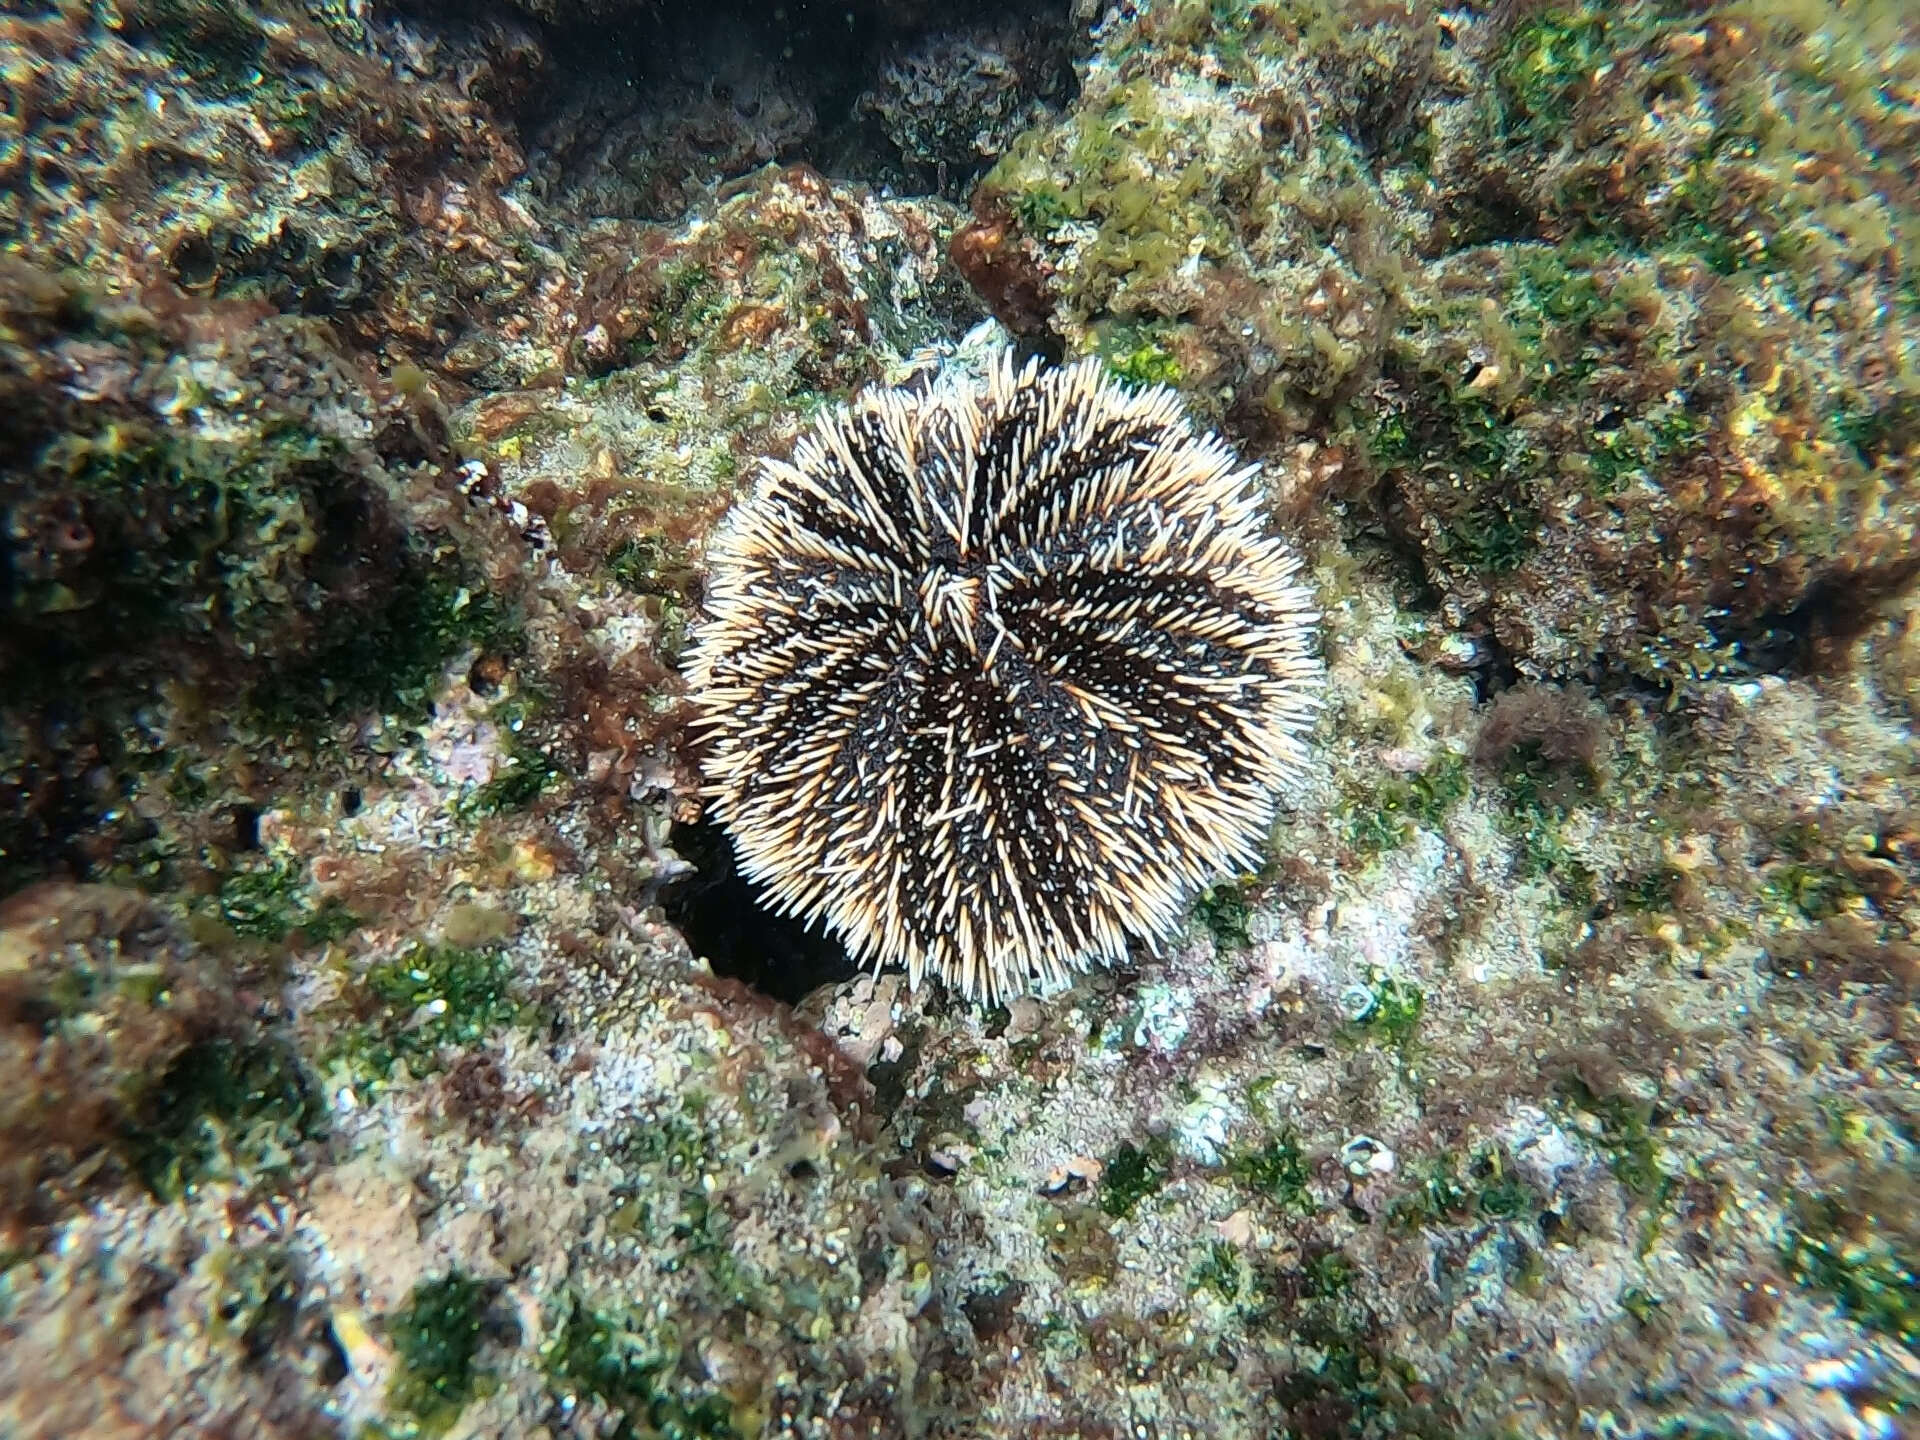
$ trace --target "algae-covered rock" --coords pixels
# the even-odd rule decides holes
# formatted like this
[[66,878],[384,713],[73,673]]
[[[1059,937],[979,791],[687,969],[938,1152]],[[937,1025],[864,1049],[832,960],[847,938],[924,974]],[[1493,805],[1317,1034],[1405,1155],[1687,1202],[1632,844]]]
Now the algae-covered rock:
[[[0,16],[0,1153],[0,1432],[11,1434],[1044,1436],[1893,1435],[1915,1410],[1914,1086],[1920,871],[1914,716],[1914,19],[1899,5],[1486,6],[1275,0],[1020,8],[590,5],[61,3]],[[831,940],[765,913],[709,826],[680,667],[714,525],[767,457],[860,388],[980,370],[1005,346],[1100,358],[1126,384],[1167,384],[1260,469],[1273,523],[1301,548],[1322,617],[1326,707],[1258,867],[1216,880],[1168,944],[1064,990],[982,1007],[851,971]]]
[[320,329],[239,308],[164,318],[129,301],[110,301],[9,258],[1,275],[6,328],[5,381],[19,418],[5,475],[9,588],[4,661],[20,680],[15,699],[64,670],[97,667],[121,644],[136,649],[162,635],[215,659],[264,666],[324,645],[327,619],[383,597],[357,593],[390,578],[389,561],[400,545],[375,444],[386,417]]
[[1915,36],[1896,6],[1700,13],[1667,7],[1560,6],[1465,17],[1428,8],[1296,4],[1158,7],[1108,28],[1072,114],[1025,134],[982,184],[954,253],[1012,326],[1059,335],[1070,349],[1135,354],[1145,338],[1239,425],[1333,452],[1298,494],[1358,499],[1415,562],[1453,629],[1483,634],[1528,673],[1570,675],[1600,659],[1670,684],[1729,667],[1767,666],[1809,630],[1912,581],[1911,401],[1917,221],[1904,155],[1914,122],[1890,91],[1857,84],[1859,69],[1908,73]]
[[[0,460],[0,553],[6,576],[0,658],[8,683],[0,699],[0,872],[12,879],[123,862],[150,831],[126,804],[132,775],[161,768],[168,730],[191,731],[213,710],[271,732],[318,731],[352,705],[419,706],[420,690],[465,643],[500,629],[495,606],[449,538],[448,500],[459,503],[444,422],[432,407],[359,369],[316,322],[236,304],[192,302],[163,283],[146,298],[107,295],[9,257],[0,257],[0,378],[16,420]],[[438,512],[409,527],[420,491],[444,486]]]
[[163,1198],[176,1198],[210,1181],[243,1177],[256,1184],[291,1162],[293,1149],[317,1132],[321,1115],[309,1081],[284,1039],[271,1034],[243,1004],[219,959],[192,944],[168,915],[137,893],[106,887],[50,883],[14,893],[0,910],[0,1064],[4,1069],[5,1170],[0,1173],[0,1225],[10,1249],[59,1220],[89,1190],[115,1180],[134,1183]]
[[862,107],[873,115],[908,167],[931,178],[938,189],[964,195],[984,168],[1000,157],[1019,134],[1047,116],[1048,102],[1063,99],[1070,78],[1064,34],[1051,24],[990,23],[918,37],[898,50],[881,68],[879,83],[862,97]]
[[[538,311],[541,233],[500,191],[524,163],[482,96],[509,97],[518,41],[497,27],[463,57],[467,91],[390,68],[368,53],[365,26],[342,6],[237,6],[213,0],[137,0],[108,14],[79,3],[29,7],[0,19],[0,36],[20,101],[0,117],[0,143],[14,158],[14,176],[0,191],[0,224],[36,264],[85,271],[96,285],[130,289],[162,276],[196,297],[261,301],[279,313],[326,316],[359,346],[458,373],[460,346]],[[543,368],[536,324],[502,363],[529,373]]]

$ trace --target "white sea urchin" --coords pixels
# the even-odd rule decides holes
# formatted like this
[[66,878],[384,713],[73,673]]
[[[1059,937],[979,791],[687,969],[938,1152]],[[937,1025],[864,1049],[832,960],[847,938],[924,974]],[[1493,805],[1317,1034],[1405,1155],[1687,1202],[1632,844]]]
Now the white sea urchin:
[[705,616],[690,652],[687,678],[709,734],[706,795],[734,842],[742,869],[779,911],[825,922],[863,962],[904,963],[914,986],[933,973],[971,997],[1002,998],[1123,957],[1128,935],[1154,941],[1174,931],[1197,890],[1225,872],[1258,864],[1279,784],[1304,763],[1303,737],[1315,707],[1314,612],[1294,555],[1263,526],[1255,477],[1216,435],[1196,435],[1171,389],[1124,389],[1092,361],[1050,371],[1001,360],[982,387],[965,382],[869,394],[819,420],[786,462],[771,462],[711,541]]

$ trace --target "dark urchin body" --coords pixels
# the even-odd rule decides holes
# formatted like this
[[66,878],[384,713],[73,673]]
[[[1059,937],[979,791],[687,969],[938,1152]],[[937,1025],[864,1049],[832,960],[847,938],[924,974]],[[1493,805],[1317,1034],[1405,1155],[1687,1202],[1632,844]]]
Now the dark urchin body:
[[691,653],[688,678],[711,733],[707,791],[748,875],[786,912],[825,920],[863,961],[905,963],[914,985],[934,973],[972,997],[1001,998],[1123,956],[1128,935],[1157,940],[1174,930],[1196,891],[1224,871],[1257,863],[1280,782],[1300,766],[1318,671],[1311,646],[1314,615],[1291,553],[1263,530],[1253,479],[1217,437],[1195,436],[1171,390],[1126,391],[1090,362],[1046,373],[1001,362],[985,385],[876,393],[826,417],[800,441],[791,463],[773,462],[711,544],[708,612]]

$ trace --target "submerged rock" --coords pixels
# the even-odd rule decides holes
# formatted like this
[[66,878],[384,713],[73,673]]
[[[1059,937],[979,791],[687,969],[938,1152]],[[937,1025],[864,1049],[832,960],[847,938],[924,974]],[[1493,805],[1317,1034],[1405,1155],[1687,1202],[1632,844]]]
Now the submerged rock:
[[[1914,1055],[1920,798],[1915,789],[1913,20],[1897,7],[1178,3],[953,16],[922,6],[794,11],[625,6],[82,5],[61,0],[0,17],[0,1006],[0,1430],[11,1434],[1000,1435],[1896,1434],[1915,1405]],[[1262,474],[1325,614],[1326,710],[1258,868],[1216,882],[1159,952],[1000,1008],[870,975],[758,906],[703,816],[681,667],[713,528],[756,465],[857,389],[978,366],[1009,340],[1180,391]]]

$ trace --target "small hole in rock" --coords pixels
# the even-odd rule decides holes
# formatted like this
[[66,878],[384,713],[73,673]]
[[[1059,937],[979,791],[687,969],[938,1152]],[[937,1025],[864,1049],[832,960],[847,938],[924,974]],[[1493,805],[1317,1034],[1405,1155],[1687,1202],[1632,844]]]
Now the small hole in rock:
[[818,926],[773,913],[763,905],[760,891],[739,872],[730,840],[716,824],[705,822],[674,827],[670,842],[673,849],[695,867],[695,874],[675,884],[661,898],[667,918],[683,932],[694,952],[707,960],[716,975],[735,979],[778,1001],[792,1005],[819,986],[843,982],[860,972],[841,944]]
[[318,1326],[311,1337],[319,1352],[317,1378],[322,1385],[330,1388],[344,1381],[352,1372],[342,1344],[329,1323]]
[[209,236],[194,234],[177,243],[170,256],[170,264],[176,283],[189,290],[200,289],[212,284],[218,274],[219,256]]
[[260,821],[260,810],[254,805],[242,803],[231,806],[229,817],[232,829],[231,842],[234,849],[243,852],[258,850],[260,843],[259,827]]

